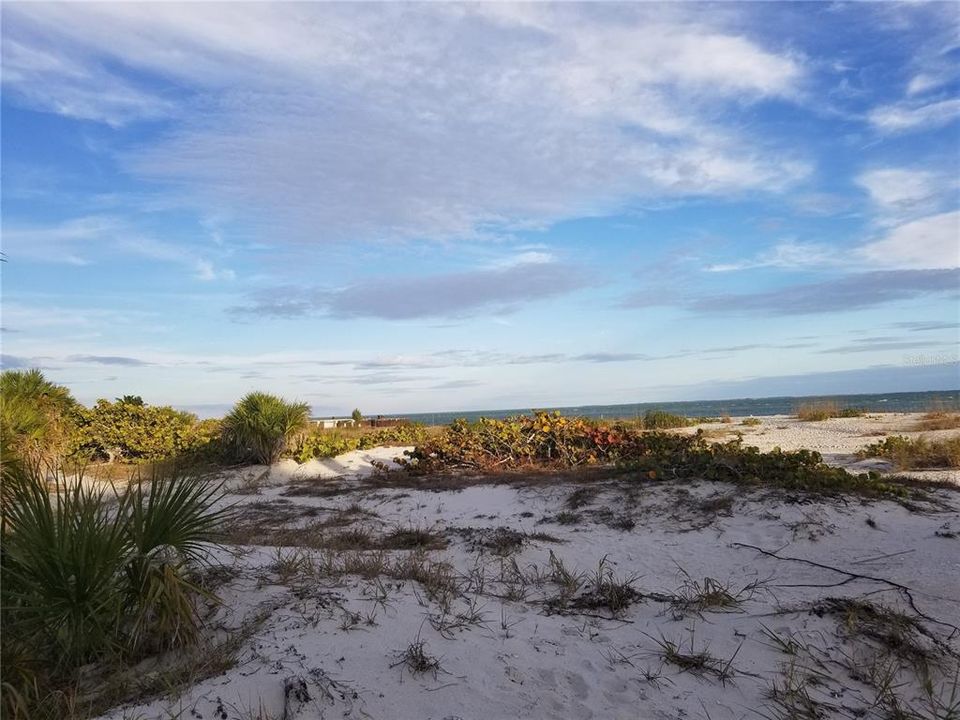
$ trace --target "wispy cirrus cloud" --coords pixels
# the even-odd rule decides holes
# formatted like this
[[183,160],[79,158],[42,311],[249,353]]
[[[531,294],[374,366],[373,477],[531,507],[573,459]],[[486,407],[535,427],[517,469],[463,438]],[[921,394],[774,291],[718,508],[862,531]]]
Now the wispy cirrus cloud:
[[902,322],[894,323],[893,327],[907,330],[913,332],[921,332],[936,331],[946,329],[960,330],[960,322],[955,321],[951,322],[931,321],[904,321]]
[[139,89],[97,63],[79,62],[65,55],[62,47],[48,49],[35,37],[25,38],[21,41],[5,36],[3,46],[4,85],[21,103],[37,109],[51,111],[72,118],[102,122],[113,127],[120,127],[132,121],[161,118],[175,112],[175,103],[156,94]]
[[[709,272],[722,273],[764,268],[776,268],[793,270],[850,267],[860,269],[931,269],[960,267],[960,211],[951,211],[924,216],[889,226],[884,222],[880,224],[875,238],[851,247],[838,248],[818,243],[804,243],[791,240],[780,243],[751,257],[734,261],[707,265],[704,269]],[[911,174],[912,183],[906,182],[897,186],[892,176],[885,176],[882,182],[875,179],[883,188],[874,187],[874,191],[883,196],[885,208],[891,212],[904,212],[908,205],[916,209],[920,204],[929,205],[935,173],[921,182]],[[939,184],[932,192],[943,192],[944,186]]]
[[834,248],[826,245],[813,243],[803,243],[791,240],[777,244],[776,246],[751,258],[735,262],[715,264],[705,267],[708,272],[729,272],[760,268],[786,268],[793,269],[836,265],[843,261],[843,254]]
[[233,279],[234,273],[230,269],[217,269],[213,262],[196,249],[185,245],[157,239],[141,231],[132,223],[120,217],[107,215],[96,215],[69,219],[58,223],[38,224],[19,224],[5,219],[3,230],[5,252],[12,259],[23,259],[35,262],[84,266],[115,259],[117,254],[179,265],[189,270],[197,280]]
[[880,132],[894,134],[926,130],[944,126],[960,118],[960,99],[945,99],[929,102],[904,101],[896,104],[878,107],[870,112],[868,118],[873,127]]
[[851,343],[840,346],[828,348],[818,351],[822,354],[842,354],[861,353],[894,350],[906,350],[941,347],[946,348],[955,348],[957,343],[950,341],[924,340],[905,340],[894,337],[874,337],[872,338],[863,338]]

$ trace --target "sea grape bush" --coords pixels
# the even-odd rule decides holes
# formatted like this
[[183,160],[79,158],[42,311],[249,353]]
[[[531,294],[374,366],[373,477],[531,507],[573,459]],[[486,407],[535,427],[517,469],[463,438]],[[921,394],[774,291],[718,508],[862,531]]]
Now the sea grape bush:
[[381,446],[415,445],[426,440],[428,430],[421,424],[404,424],[378,430],[355,437],[350,437],[335,433],[320,431],[303,436],[291,454],[298,462],[303,463],[313,459],[329,458],[357,449],[365,450]]
[[710,443],[702,432],[688,435],[644,430],[625,423],[604,424],[580,418],[567,418],[558,414],[538,413],[504,420],[455,421],[441,434],[430,437],[407,454],[403,464],[409,473],[420,474],[464,470],[481,473],[537,467],[569,468],[600,463],[614,465],[635,477],[649,480],[694,479],[728,482],[741,485],[761,485],[823,493],[851,491],[869,495],[908,495],[908,490],[901,485],[881,481],[876,473],[852,475],[841,469],[825,465],[820,454],[809,450],[760,452],[758,448],[744,446],[741,437],[725,443]]
[[319,432],[302,437],[291,455],[299,462],[304,463],[312,459],[330,458],[357,449],[358,445],[358,439],[343,437],[337,434]]
[[427,439],[427,428],[421,423],[407,423],[385,428],[363,435],[359,438],[358,447],[363,450],[381,446],[415,445]]
[[113,402],[101,398],[93,408],[79,408],[76,412],[76,429],[73,435],[70,454],[99,461],[150,462],[202,451],[214,443],[219,433],[218,421],[199,421],[195,415],[165,406],[151,406],[124,398]]
[[409,465],[421,472],[452,467],[472,468],[477,470],[510,469],[536,464],[552,464],[569,467],[614,460],[632,437],[641,435],[638,431],[623,424],[606,425],[583,418],[569,418],[556,413],[539,412],[531,416],[520,416],[503,420],[481,419],[475,422],[456,420],[442,433],[423,442],[411,453]]

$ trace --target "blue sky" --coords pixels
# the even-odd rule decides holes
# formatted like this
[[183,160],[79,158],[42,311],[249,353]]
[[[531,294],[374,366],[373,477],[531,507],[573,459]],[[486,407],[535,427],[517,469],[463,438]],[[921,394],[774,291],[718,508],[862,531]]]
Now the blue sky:
[[2,9],[3,360],[5,367],[39,366],[85,401],[128,394],[215,414],[250,389],[266,389],[310,402],[316,413],[429,411],[835,392],[886,392],[957,388],[960,298],[960,11],[955,3],[485,4],[56,4],[7,2]]

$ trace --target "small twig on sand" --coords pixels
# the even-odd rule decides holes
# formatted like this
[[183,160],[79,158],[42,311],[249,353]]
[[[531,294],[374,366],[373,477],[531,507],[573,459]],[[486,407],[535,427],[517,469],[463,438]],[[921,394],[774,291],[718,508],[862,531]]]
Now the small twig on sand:
[[952,639],[955,635],[960,634],[960,627],[953,624],[935,619],[924,613],[917,607],[913,595],[914,590],[907,586],[885,578],[857,573],[807,559],[780,555],[776,552],[767,550],[750,544],[735,542],[730,547],[740,547],[754,550],[764,555],[783,561],[799,562],[847,576],[846,580],[830,585],[836,586],[845,584],[854,580],[863,580],[885,584],[898,590],[903,594],[911,608],[918,616],[931,623],[950,628],[952,631],[948,639]]
[[859,564],[868,563],[912,553],[915,552],[915,549],[910,549],[908,550],[902,551],[875,556],[870,557],[853,561],[851,564]]

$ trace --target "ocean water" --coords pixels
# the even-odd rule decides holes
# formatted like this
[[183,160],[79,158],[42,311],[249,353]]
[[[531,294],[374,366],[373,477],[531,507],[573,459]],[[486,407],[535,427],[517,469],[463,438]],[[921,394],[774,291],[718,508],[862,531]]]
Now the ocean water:
[[447,424],[458,418],[476,420],[482,417],[500,419],[521,414],[528,414],[533,410],[556,410],[565,415],[604,419],[623,419],[641,417],[647,410],[658,409],[690,417],[717,417],[727,414],[734,416],[761,416],[794,414],[800,404],[809,402],[832,401],[845,408],[859,408],[867,411],[904,412],[925,411],[935,407],[960,411],[960,390],[944,391],[803,397],[779,397],[702,401],[640,403],[610,405],[589,405],[570,407],[521,408],[488,410],[466,410],[453,412],[419,413],[399,415],[413,421],[433,425]]

